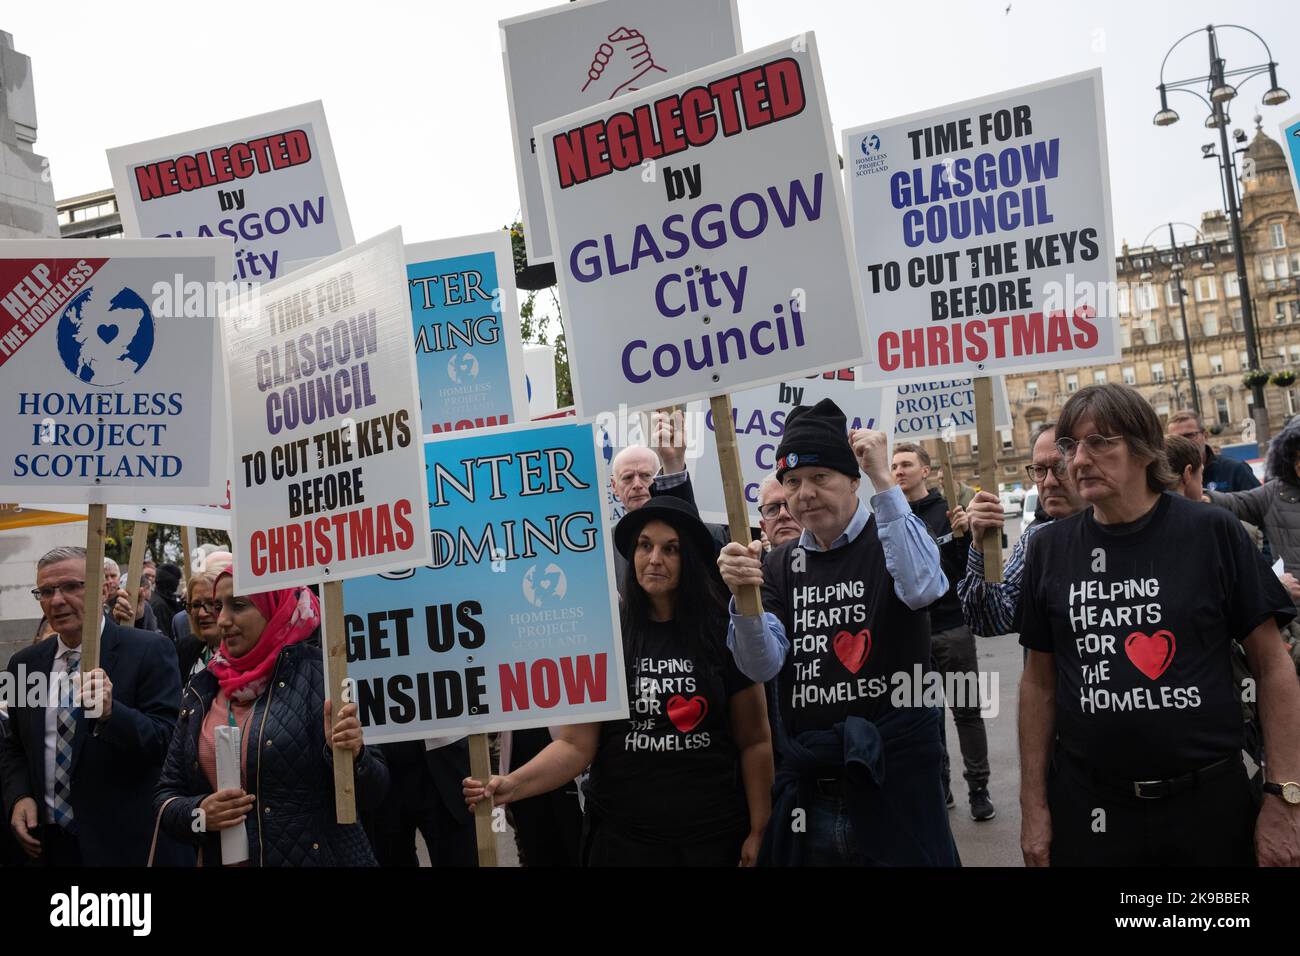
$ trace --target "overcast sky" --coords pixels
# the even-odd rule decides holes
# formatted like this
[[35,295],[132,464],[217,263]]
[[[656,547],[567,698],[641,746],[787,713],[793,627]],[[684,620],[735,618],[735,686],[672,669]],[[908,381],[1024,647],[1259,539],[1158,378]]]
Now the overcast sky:
[[[13,0],[0,13],[0,26],[33,61],[39,125],[37,151],[50,158],[56,196],[62,198],[110,186],[105,149],[317,99],[324,102],[355,233],[359,240],[399,224],[408,243],[490,230],[513,220],[519,213],[497,20],[548,6],[536,0],[305,2],[266,0],[205,21],[201,6],[158,2]],[[1177,37],[1210,22],[1236,22],[1262,33],[1280,65],[1280,84],[1300,95],[1300,6],[1278,2],[1047,2],[971,0],[947,3],[828,0],[738,0],[743,41],[748,50],[812,29],[818,37],[837,143],[842,130],[1099,66],[1103,68],[1116,239],[1139,243],[1153,227],[1170,219],[1199,223],[1201,211],[1222,206],[1215,165],[1200,158],[1199,146],[1214,137],[1202,125],[1205,108],[1185,93],[1170,101],[1184,119],[1172,128],[1153,127],[1160,60]],[[1204,74],[1208,60],[1203,35],[1188,40],[1170,60],[1170,79]],[[1230,68],[1267,60],[1259,42],[1238,31],[1226,31],[1223,44]],[[1232,106],[1233,125],[1250,131],[1268,78],[1252,79]],[[1275,137],[1281,120],[1300,111],[1300,100],[1263,110],[1265,130]]]

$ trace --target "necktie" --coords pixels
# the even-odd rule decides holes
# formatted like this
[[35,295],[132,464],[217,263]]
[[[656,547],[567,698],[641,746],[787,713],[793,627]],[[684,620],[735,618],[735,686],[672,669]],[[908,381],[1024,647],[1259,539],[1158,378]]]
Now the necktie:
[[79,708],[74,706],[73,695],[73,679],[79,669],[80,653],[79,649],[70,649],[63,654],[66,666],[66,680],[60,684],[60,699],[56,722],[56,754],[53,790],[55,822],[74,835],[76,830],[70,798],[71,794],[71,770],[76,719]]

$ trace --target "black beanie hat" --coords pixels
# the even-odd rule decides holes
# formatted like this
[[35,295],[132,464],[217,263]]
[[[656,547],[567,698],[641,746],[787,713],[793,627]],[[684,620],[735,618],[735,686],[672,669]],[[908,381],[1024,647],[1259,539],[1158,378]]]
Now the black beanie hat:
[[825,398],[812,407],[802,405],[794,407],[787,416],[783,436],[777,449],[777,463],[776,478],[782,480],[786,471],[799,467],[818,466],[841,472],[855,479],[860,477],[860,469],[847,436],[847,420],[845,415],[831,399]]

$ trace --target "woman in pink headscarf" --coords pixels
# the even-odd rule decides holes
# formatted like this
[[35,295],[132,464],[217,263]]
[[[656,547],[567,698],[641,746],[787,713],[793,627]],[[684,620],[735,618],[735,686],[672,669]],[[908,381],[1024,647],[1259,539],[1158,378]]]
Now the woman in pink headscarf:
[[[155,797],[161,829],[176,839],[200,846],[202,863],[220,865],[220,831],[239,825],[247,830],[250,866],[375,865],[374,855],[359,824],[338,825],[334,800],[332,746],[353,752],[358,807],[375,806],[382,800],[388,784],[387,768],[377,749],[364,747],[355,704],[345,704],[331,730],[331,702],[324,699],[323,662],[319,637],[320,609],[317,596],[305,587],[237,596],[229,567],[216,576],[213,601],[222,640],[206,669],[193,677],[183,695],[179,720]],[[217,788],[216,727],[239,727],[241,787]]]

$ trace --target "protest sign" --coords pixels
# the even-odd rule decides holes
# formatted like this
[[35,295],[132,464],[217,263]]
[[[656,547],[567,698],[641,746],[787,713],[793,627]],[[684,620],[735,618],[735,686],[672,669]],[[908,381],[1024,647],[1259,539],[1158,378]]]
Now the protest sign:
[[413,333],[400,230],[395,229],[259,287],[222,315],[223,338],[229,361],[229,419],[234,472],[232,540],[236,591],[244,593],[329,581],[427,563],[430,556]]
[[1293,188],[1298,203],[1300,203],[1300,113],[1284,121],[1280,126],[1280,141],[1287,159],[1287,165]]
[[530,343],[523,348],[526,390],[529,407],[529,418],[534,419],[548,415],[556,410],[558,403],[554,346]]
[[126,237],[226,237],[235,243],[232,278],[239,281],[264,281],[282,276],[285,262],[329,255],[353,244],[353,235],[322,105],[319,101],[106,151]]
[[[107,506],[106,518],[159,525],[190,527],[230,532],[231,528],[230,506],[228,502],[221,506],[162,506],[117,504]],[[35,509],[58,510],[69,516],[80,516],[77,520],[84,519],[89,511],[87,505],[42,503],[32,504],[23,503],[20,507],[25,510]]]
[[735,0],[658,0],[653,5],[634,0],[583,0],[500,21],[503,60],[527,256],[532,264],[553,261],[548,224],[536,154],[541,141],[533,137],[537,125],[739,54],[742,49]]
[[842,187],[814,37],[809,33],[537,127],[537,138],[568,344],[575,402],[580,416],[627,405],[633,408],[657,407],[857,364],[865,353],[867,339],[857,275],[852,265]]
[[[918,441],[928,438],[938,439],[944,434],[972,434],[977,431],[976,414],[976,388],[974,379],[967,378],[925,382],[900,382],[897,386],[894,437],[904,441]],[[1002,377],[994,377],[993,390],[994,428],[1009,429],[1012,423],[1005,382]],[[861,387],[869,389],[873,386],[860,383]]]
[[528,408],[509,233],[502,231],[406,246],[406,260],[423,422],[430,433],[507,424],[527,420]]
[[845,131],[843,145],[857,259],[871,317],[872,348],[865,380],[898,382],[986,375],[1107,363],[1119,359],[1118,315],[1101,73],[1095,70],[1024,88]]
[[626,718],[621,636],[616,615],[610,524],[601,516],[606,481],[591,423],[569,420],[428,437],[425,448],[432,531],[432,560],[412,570],[349,580],[343,586],[349,668],[367,744]]
[[226,480],[225,424],[215,424],[223,390],[217,320],[205,290],[227,273],[232,252],[226,240],[113,240],[17,240],[0,246],[0,443],[3,453],[0,500],[61,503],[182,504],[220,500]]
[[[740,454],[744,499],[751,528],[758,526],[758,490],[763,480],[777,469],[775,453],[783,435],[786,416],[795,405],[814,405],[825,397],[834,401],[847,414],[849,429],[867,428],[892,433],[894,410],[893,387],[857,388],[857,369],[844,369],[834,372],[767,385],[733,394],[733,428]],[[697,507],[705,521],[726,522],[728,518],[715,442],[697,441],[699,457],[689,462]],[[701,401],[688,407],[688,428],[702,426],[712,433],[717,426],[713,415]],[[857,492],[866,506],[875,491],[864,475]]]

